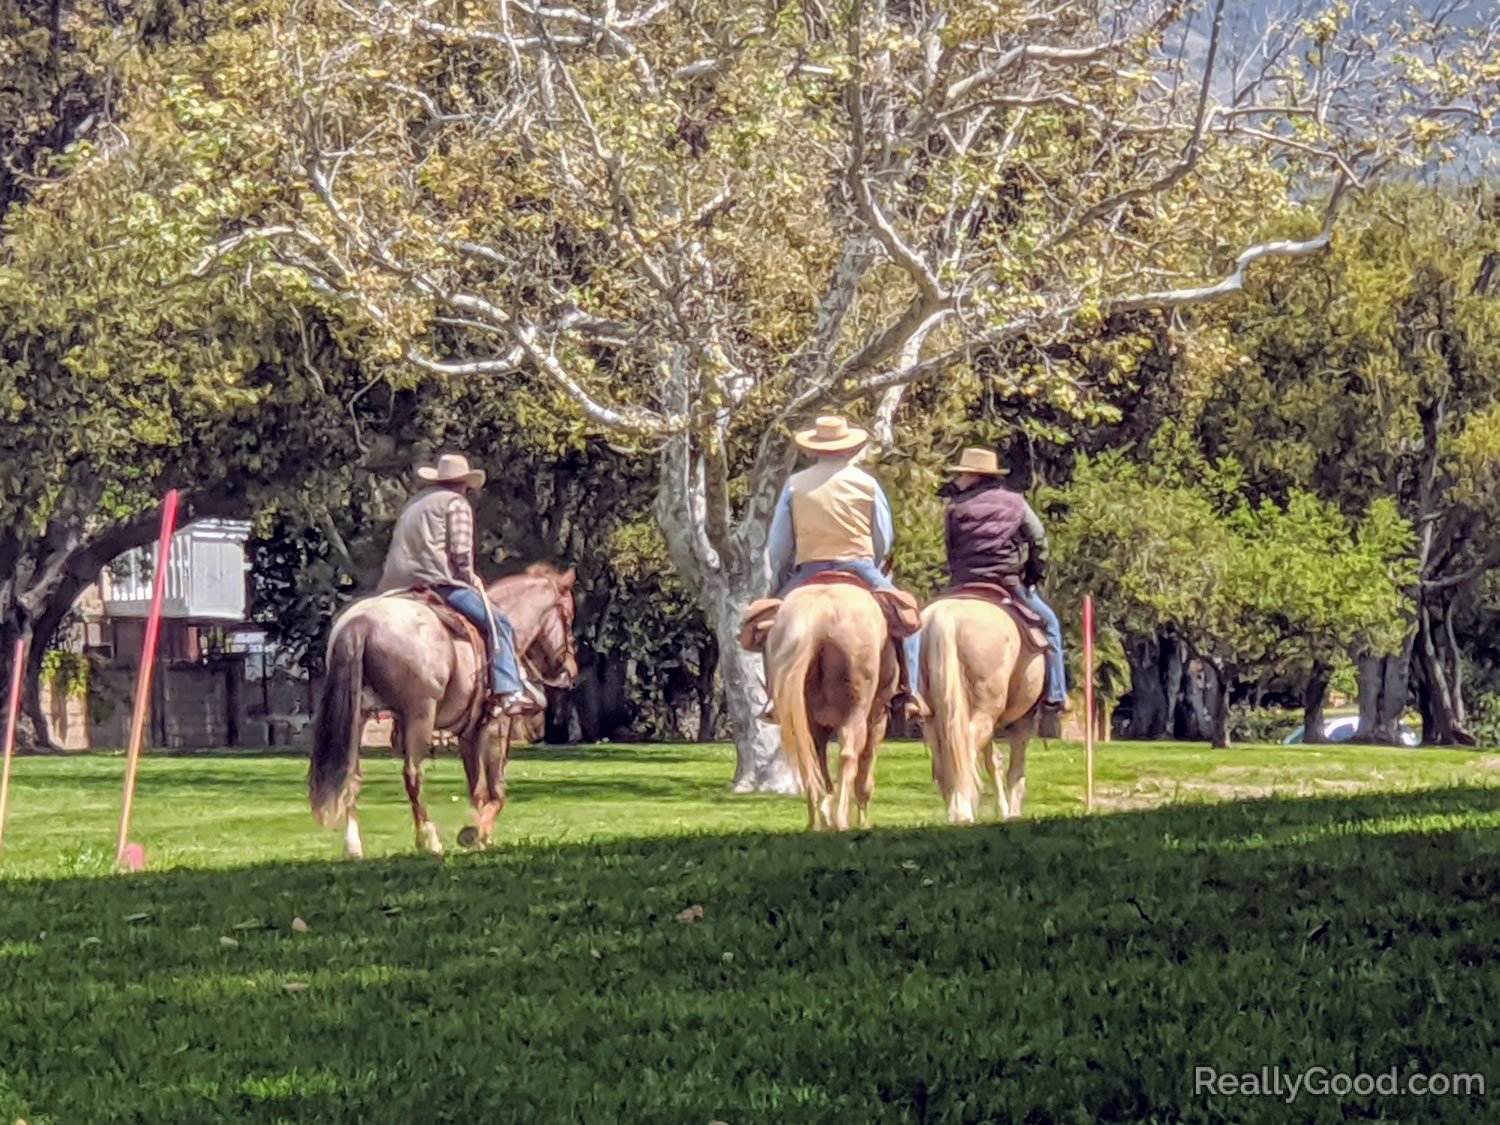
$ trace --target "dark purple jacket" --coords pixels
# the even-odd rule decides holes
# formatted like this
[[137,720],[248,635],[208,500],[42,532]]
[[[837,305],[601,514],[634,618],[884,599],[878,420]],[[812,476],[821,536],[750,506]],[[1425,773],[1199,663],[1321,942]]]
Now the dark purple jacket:
[[1010,586],[1020,579],[1027,568],[1028,555],[1022,544],[1029,544],[1032,557],[1038,562],[1045,560],[1047,541],[1040,522],[1023,496],[1007,488],[1000,481],[988,480],[950,497],[946,518],[946,543],[951,583],[955,586],[978,582]]

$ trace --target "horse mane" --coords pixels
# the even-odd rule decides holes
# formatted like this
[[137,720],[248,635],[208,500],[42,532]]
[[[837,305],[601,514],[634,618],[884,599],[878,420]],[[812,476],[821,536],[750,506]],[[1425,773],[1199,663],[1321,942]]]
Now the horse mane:
[[550,562],[540,561],[531,563],[523,570],[502,577],[487,585],[497,586],[528,581],[534,582],[544,581],[557,593],[569,588],[569,576],[571,572],[562,570]]

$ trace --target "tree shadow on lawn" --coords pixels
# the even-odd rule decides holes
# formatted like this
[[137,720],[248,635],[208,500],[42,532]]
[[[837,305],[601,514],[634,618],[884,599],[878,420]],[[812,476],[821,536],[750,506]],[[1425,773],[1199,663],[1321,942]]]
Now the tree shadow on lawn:
[[1500,1000],[1500,789],[1467,788],[1391,795],[1170,808],[1118,816],[827,837],[754,834],[515,848],[447,859],[269,866],[4,886],[0,918],[0,1120],[617,1121],[1341,1120],[1343,1116],[1464,1121],[1483,1117],[1484,1097],[1231,1098],[1194,1089],[1198,1066],[1222,1072],[1481,1072],[1491,1084]]

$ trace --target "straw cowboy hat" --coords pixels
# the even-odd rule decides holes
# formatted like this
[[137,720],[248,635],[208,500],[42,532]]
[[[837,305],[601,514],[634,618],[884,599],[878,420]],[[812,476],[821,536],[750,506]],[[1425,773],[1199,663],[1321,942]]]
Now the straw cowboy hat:
[[464,482],[468,487],[476,489],[483,487],[486,480],[486,471],[472,469],[466,457],[459,454],[442,454],[435,466],[422,466],[416,469],[417,479],[430,484],[453,484]]
[[849,425],[848,420],[841,416],[824,416],[816,419],[813,429],[798,431],[793,438],[799,447],[807,451],[831,453],[856,449],[868,442],[869,434],[867,430]]
[[1008,475],[1008,470],[1000,466],[997,454],[992,450],[976,448],[968,448],[963,451],[957,464],[947,466],[947,472],[951,475],[969,474],[978,476],[1001,477]]

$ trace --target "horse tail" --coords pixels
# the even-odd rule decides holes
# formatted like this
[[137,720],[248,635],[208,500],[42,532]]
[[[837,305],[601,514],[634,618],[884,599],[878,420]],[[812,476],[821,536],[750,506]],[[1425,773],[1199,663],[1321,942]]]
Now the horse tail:
[[960,612],[951,607],[940,607],[930,617],[925,629],[921,651],[922,677],[934,715],[923,727],[933,756],[935,777],[948,804],[950,820],[972,820],[978,805],[980,779],[968,689],[958,651],[958,635],[961,621]]
[[788,625],[788,639],[792,650],[790,659],[774,670],[774,697],[781,733],[781,751],[796,771],[810,802],[815,805],[827,795],[823,764],[819,761],[807,706],[807,679],[813,662],[818,656],[820,645],[813,631],[814,622],[804,618],[794,618]]
[[358,760],[364,724],[362,703],[366,630],[364,621],[354,620],[339,632],[330,651],[326,676],[319,704],[309,771],[309,798],[315,817],[326,827],[336,826],[350,810],[357,790]]

